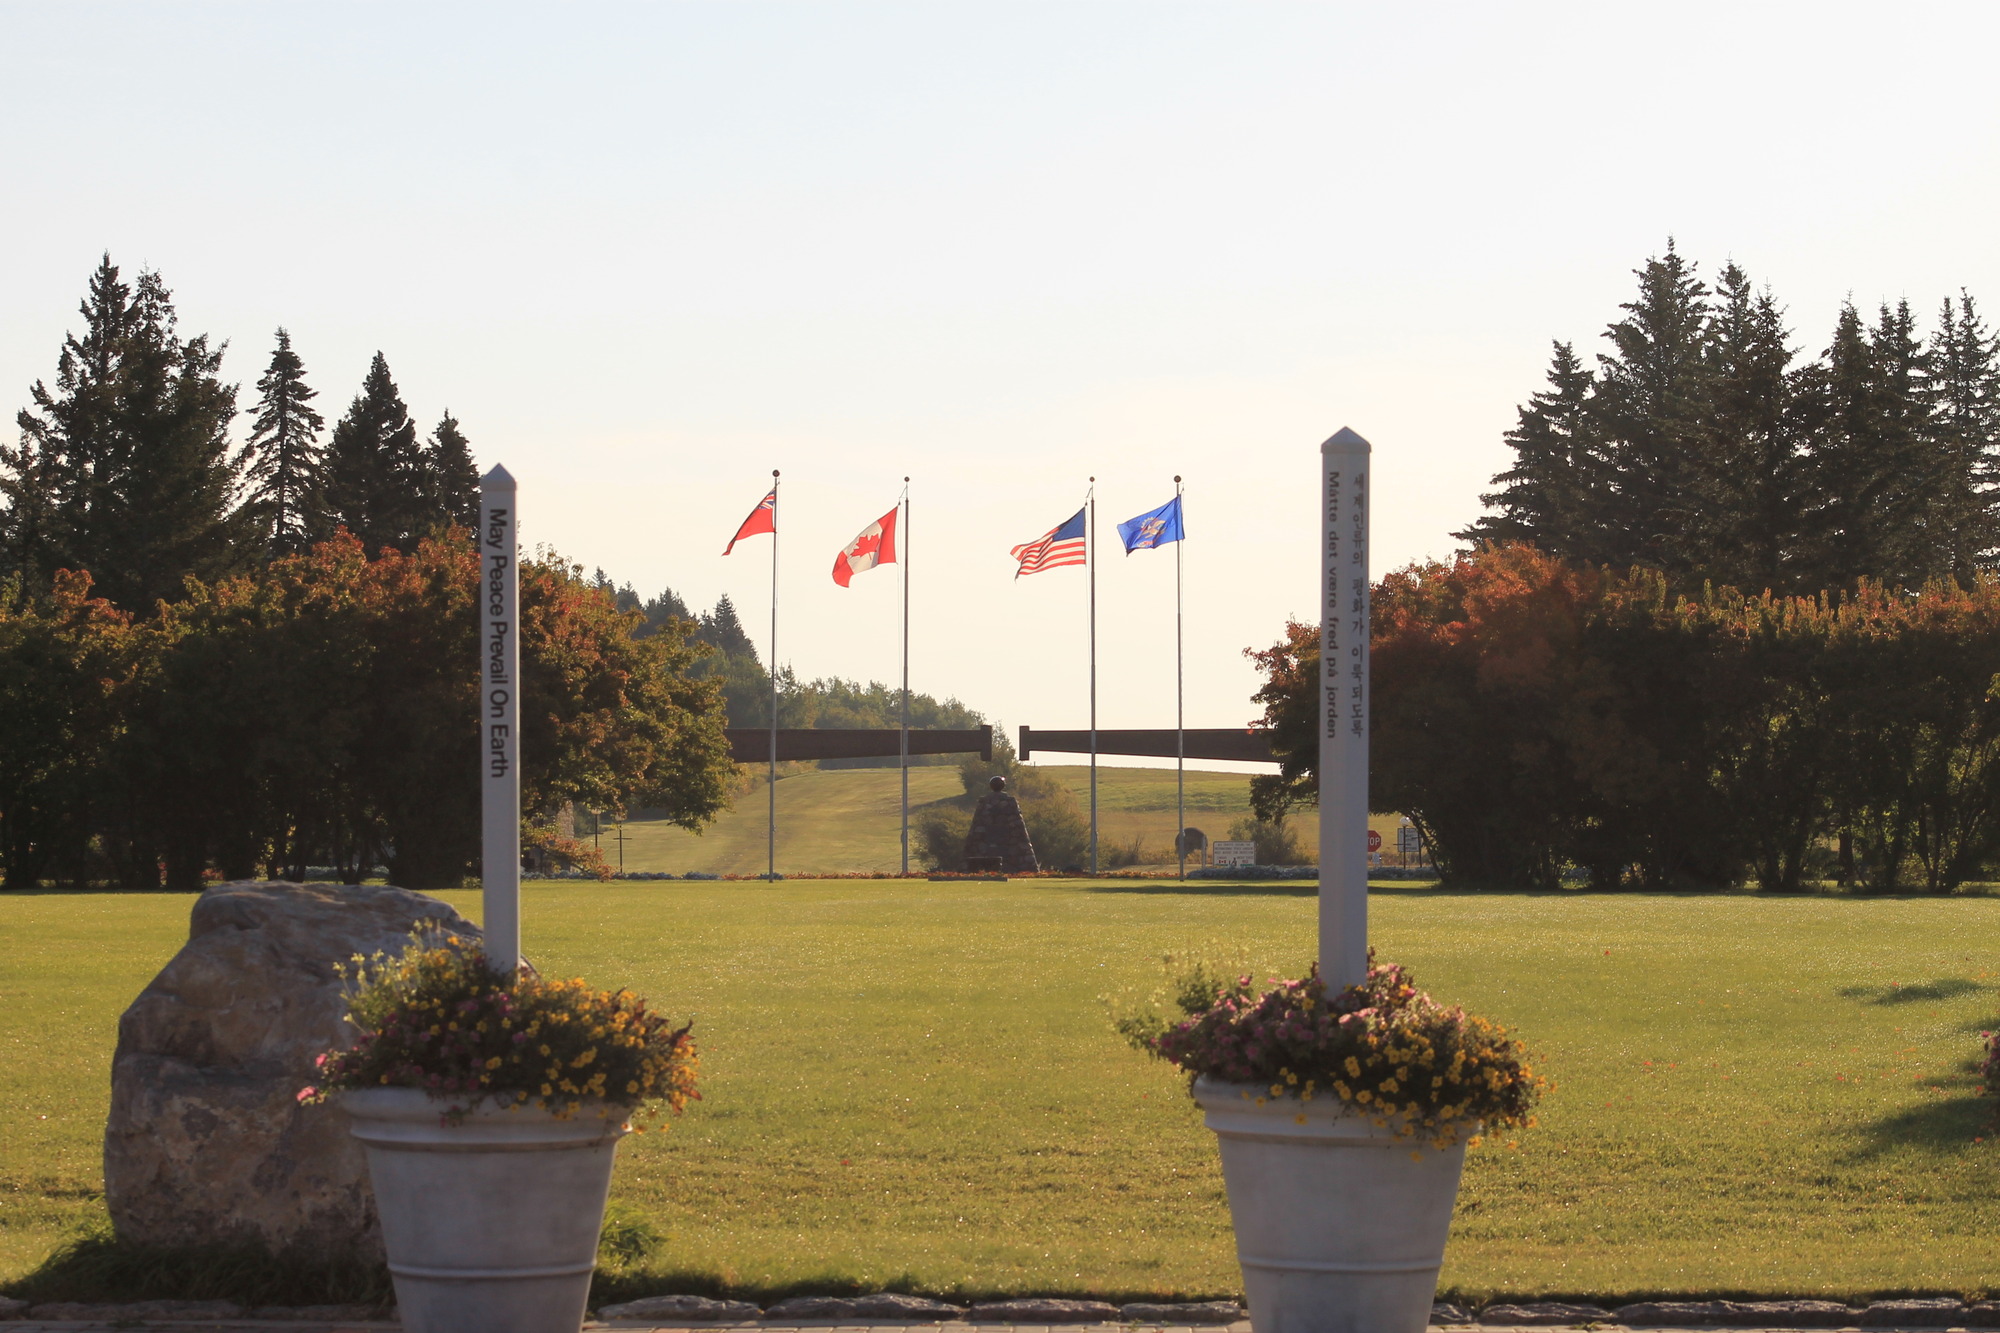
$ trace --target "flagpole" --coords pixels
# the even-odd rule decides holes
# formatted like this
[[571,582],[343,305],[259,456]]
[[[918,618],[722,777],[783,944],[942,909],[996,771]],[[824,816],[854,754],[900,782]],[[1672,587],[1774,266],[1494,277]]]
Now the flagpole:
[[1090,763],[1090,873],[1095,878],[1099,873],[1099,821],[1097,755],[1097,685],[1095,573],[1098,554],[1095,529],[1094,475],[1087,496],[1089,511],[1087,534]]
[[902,502],[903,510],[900,559],[902,563],[903,605],[902,628],[902,688],[899,751],[901,774],[901,874],[909,874],[909,764],[908,741],[909,719],[909,654],[910,556],[909,529],[910,508],[909,485],[910,478],[906,476]]
[[775,882],[775,793],[778,741],[777,622],[778,560],[777,499],[779,471],[774,468],[772,494],[772,544],[771,629],[769,657],[771,704],[767,790],[767,882]]
[[[1182,652],[1182,549],[1185,538],[1177,531],[1174,544],[1176,555],[1176,667],[1177,689],[1177,825],[1176,842],[1179,850],[1180,878],[1185,881],[1187,860],[1184,779],[1184,676]],[[1182,527],[1182,516],[1179,502],[1182,492],[1180,475],[1175,475],[1176,499],[1175,515],[1177,528]]]

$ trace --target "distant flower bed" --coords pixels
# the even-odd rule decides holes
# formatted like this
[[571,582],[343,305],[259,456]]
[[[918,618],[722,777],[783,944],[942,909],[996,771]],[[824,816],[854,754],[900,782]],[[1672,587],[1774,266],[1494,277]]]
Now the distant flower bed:
[[465,950],[457,937],[415,943],[400,956],[361,963],[354,972],[349,1020],[362,1030],[353,1047],[318,1056],[319,1082],[299,1093],[300,1102],[317,1103],[338,1092],[385,1086],[413,1088],[460,1103],[447,1112],[461,1115],[483,1096],[513,1107],[534,1103],[563,1118],[575,1114],[586,1100],[634,1109],[661,1102],[677,1113],[696,1093],[698,1057],[687,1025],[676,1028],[628,992],[590,989],[581,980],[561,981],[526,973],[508,983],[489,969],[483,953]]
[[1482,1123],[1489,1130],[1532,1125],[1531,1107],[1548,1085],[1527,1063],[1525,1049],[1495,1023],[1440,1004],[1413,986],[1400,966],[1370,966],[1366,980],[1329,997],[1316,971],[1258,994],[1248,975],[1228,976],[1204,960],[1168,959],[1172,1004],[1180,1017],[1169,1016],[1161,995],[1142,1008],[1113,1013],[1115,1026],[1137,1048],[1173,1064],[1193,1077],[1252,1086],[1255,1099],[1295,1098],[1305,1104],[1324,1097],[1399,1133],[1449,1147]]

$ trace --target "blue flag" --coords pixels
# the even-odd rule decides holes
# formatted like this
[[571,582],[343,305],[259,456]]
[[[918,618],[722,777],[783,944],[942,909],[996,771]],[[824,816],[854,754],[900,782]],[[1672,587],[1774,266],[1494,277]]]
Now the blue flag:
[[1128,554],[1138,550],[1155,548],[1184,538],[1181,497],[1177,496],[1168,503],[1118,525],[1118,532]]

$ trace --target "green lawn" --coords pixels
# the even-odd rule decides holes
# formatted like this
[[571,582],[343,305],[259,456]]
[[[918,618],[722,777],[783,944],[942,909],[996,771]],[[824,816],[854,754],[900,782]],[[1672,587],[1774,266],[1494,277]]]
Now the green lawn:
[[[899,863],[900,785],[895,769],[806,770],[779,778],[777,866],[782,873],[833,873],[897,870]],[[753,772],[751,788],[699,836],[661,821],[637,820],[622,825],[626,870],[755,875],[766,870],[767,791],[762,774]],[[1141,844],[1156,864],[1171,862],[1176,810],[1175,774],[1172,769],[1099,768],[1100,844],[1105,847]],[[1227,838],[1231,823],[1249,814],[1249,777],[1243,774],[1190,769],[1186,775],[1187,822],[1215,839]],[[911,809],[963,794],[956,766],[919,766],[911,769]],[[1088,813],[1088,766],[1041,766],[1069,787]],[[1310,813],[1296,820],[1304,848],[1317,847],[1317,822]],[[613,865],[619,864],[617,833],[607,825],[599,843]],[[1393,849],[1395,816],[1376,816],[1371,821]]]
[[[1314,899],[1296,886],[822,881],[775,884],[532,885],[524,895],[527,950],[545,968],[639,989],[669,1010],[694,1014],[704,1048],[705,1098],[668,1134],[627,1141],[614,1189],[619,1208],[659,1227],[653,1289],[703,1282],[760,1292],[793,1285],[910,1283],[937,1292],[1233,1293],[1239,1285],[1212,1144],[1171,1072],[1121,1049],[1098,1012],[1098,993],[1149,978],[1159,949],[1217,938],[1294,967],[1311,946]],[[1435,992],[1519,1027],[1558,1084],[1537,1129],[1472,1154],[1443,1282],[1463,1297],[1725,1292],[1825,1296],[2000,1290],[1999,1154],[1971,1069],[1979,1030],[1994,1023],[2000,900],[1480,895],[1390,889],[1372,898],[1376,942]],[[24,1272],[71,1226],[97,1212],[98,1153],[116,1014],[179,943],[187,898],[43,894],[0,898],[0,1275]]]

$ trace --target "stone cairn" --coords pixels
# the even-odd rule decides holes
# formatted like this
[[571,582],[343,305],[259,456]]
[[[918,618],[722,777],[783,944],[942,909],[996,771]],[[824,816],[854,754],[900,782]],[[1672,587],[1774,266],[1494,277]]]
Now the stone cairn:
[[965,845],[965,863],[968,871],[976,873],[1033,873],[1039,868],[1019,802],[1006,788],[1006,778],[997,776],[991,779],[989,793],[981,798],[974,811]]

